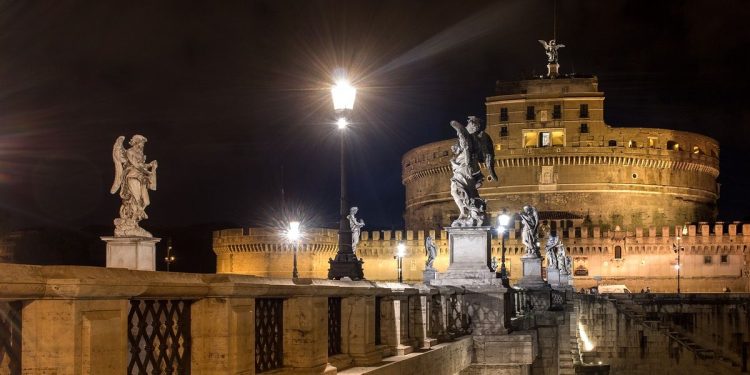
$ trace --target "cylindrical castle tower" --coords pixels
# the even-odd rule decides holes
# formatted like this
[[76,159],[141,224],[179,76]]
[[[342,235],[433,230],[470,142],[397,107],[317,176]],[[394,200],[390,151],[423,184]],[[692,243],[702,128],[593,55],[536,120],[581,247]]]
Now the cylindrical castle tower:
[[[514,213],[526,203],[536,206],[542,220],[548,220],[553,228],[587,224],[628,228],[639,226],[660,226],[714,220],[717,214],[719,159],[719,144],[714,139],[694,133],[654,128],[612,127],[604,123],[604,93],[598,90],[598,79],[593,76],[569,76],[555,79],[542,78],[509,83],[497,83],[497,95],[486,99],[486,131],[495,143],[496,168],[500,181],[485,182],[479,194],[487,200],[489,214],[494,218],[503,207]],[[407,229],[435,229],[449,225],[459,214],[450,193],[450,146],[456,141],[452,139],[420,146],[407,152],[402,159],[402,181],[406,189],[405,220]]]

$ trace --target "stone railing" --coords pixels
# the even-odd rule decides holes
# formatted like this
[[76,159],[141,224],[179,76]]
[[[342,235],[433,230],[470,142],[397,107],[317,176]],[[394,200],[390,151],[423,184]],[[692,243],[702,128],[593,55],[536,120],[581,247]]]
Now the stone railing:
[[[307,279],[289,280],[236,275],[149,272],[87,267],[59,266],[0,265],[0,374],[188,374],[323,373],[331,373],[351,366],[396,366],[399,360],[381,362],[384,356],[408,354],[416,348],[433,348],[416,356],[401,357],[403,361],[415,361],[410,364],[398,363],[399,368],[410,373],[450,374],[458,372],[471,363],[471,340],[457,337],[468,334],[469,326],[463,288],[412,286],[397,283],[351,282]],[[438,361],[440,366],[424,364]]]

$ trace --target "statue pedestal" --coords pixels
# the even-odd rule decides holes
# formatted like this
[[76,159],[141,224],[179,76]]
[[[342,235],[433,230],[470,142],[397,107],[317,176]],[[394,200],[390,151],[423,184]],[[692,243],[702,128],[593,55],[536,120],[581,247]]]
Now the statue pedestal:
[[561,287],[565,287],[572,286],[572,279],[570,276],[570,274],[564,271],[561,271],[559,275],[559,286]]
[[522,288],[529,289],[547,288],[550,286],[542,279],[541,272],[541,258],[534,256],[525,256],[521,258],[523,269],[523,275],[517,285]]
[[547,280],[548,284],[554,288],[556,288],[561,286],[561,281],[560,270],[556,269],[547,268]]
[[496,278],[496,273],[490,270],[491,240],[491,227],[451,227],[445,228],[449,236],[448,240],[449,244],[450,263],[446,272],[438,275],[431,285],[452,285],[456,286],[475,285],[501,285],[501,279]]
[[548,70],[548,74],[547,74],[549,78],[554,78],[558,77],[559,73],[559,63],[548,63],[547,66]]
[[106,244],[106,268],[124,268],[133,270],[156,271],[155,247],[161,238],[147,237],[100,237]]
[[433,281],[437,279],[437,270],[433,268],[428,268],[423,271],[423,282],[428,285],[432,284]]

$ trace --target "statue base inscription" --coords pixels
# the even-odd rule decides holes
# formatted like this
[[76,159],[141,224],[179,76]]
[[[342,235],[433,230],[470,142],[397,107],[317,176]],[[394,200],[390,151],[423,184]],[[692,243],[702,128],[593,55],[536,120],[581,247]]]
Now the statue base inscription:
[[430,285],[452,285],[456,286],[473,285],[501,285],[501,279],[496,278],[496,274],[490,268],[491,242],[491,227],[447,227],[450,259],[449,266],[445,273],[438,274],[436,280],[432,281]]
[[540,257],[523,257],[521,258],[523,269],[523,276],[517,285],[522,288],[528,289],[549,288],[549,285],[542,279],[541,272],[541,266],[542,260]]
[[155,247],[161,238],[147,237],[101,237],[102,240],[106,242],[106,268],[122,268],[134,270],[155,271],[156,267]]

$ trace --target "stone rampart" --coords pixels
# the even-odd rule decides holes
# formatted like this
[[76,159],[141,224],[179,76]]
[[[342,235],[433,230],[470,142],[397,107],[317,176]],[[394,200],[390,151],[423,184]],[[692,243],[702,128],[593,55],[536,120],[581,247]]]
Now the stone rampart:
[[[688,234],[677,241],[674,233],[681,233],[682,226],[638,227],[631,231],[620,231],[598,226],[584,227],[564,227],[565,222],[546,221],[546,231],[553,229],[562,239],[573,259],[575,275],[574,279],[578,288],[596,285],[595,276],[601,276],[601,283],[625,284],[634,291],[648,286],[653,290],[672,291],[675,287],[676,280],[674,243],[685,250],[681,254],[681,268],[682,287],[684,291],[720,291],[727,287],[733,290],[747,290],[747,251],[750,244],[750,224],[736,223],[703,223],[688,225]],[[421,281],[425,261],[424,242],[426,236],[433,236],[440,250],[434,266],[443,273],[449,265],[447,231],[362,231],[357,253],[364,261],[365,277],[371,280],[396,280],[395,247],[400,243],[406,244],[403,272],[404,280]],[[217,272],[251,274],[262,276],[285,277],[291,275],[293,245],[286,242],[281,234],[251,228],[247,233],[240,229],[214,232],[214,250],[217,255]],[[334,256],[337,246],[336,230],[328,229],[311,229],[307,237],[302,240],[298,256],[300,276],[325,278],[328,268],[328,259]],[[523,254],[520,222],[516,222],[505,238],[506,262],[512,281],[521,276],[520,258]],[[492,240],[492,255],[501,261],[501,240],[494,236]]]

